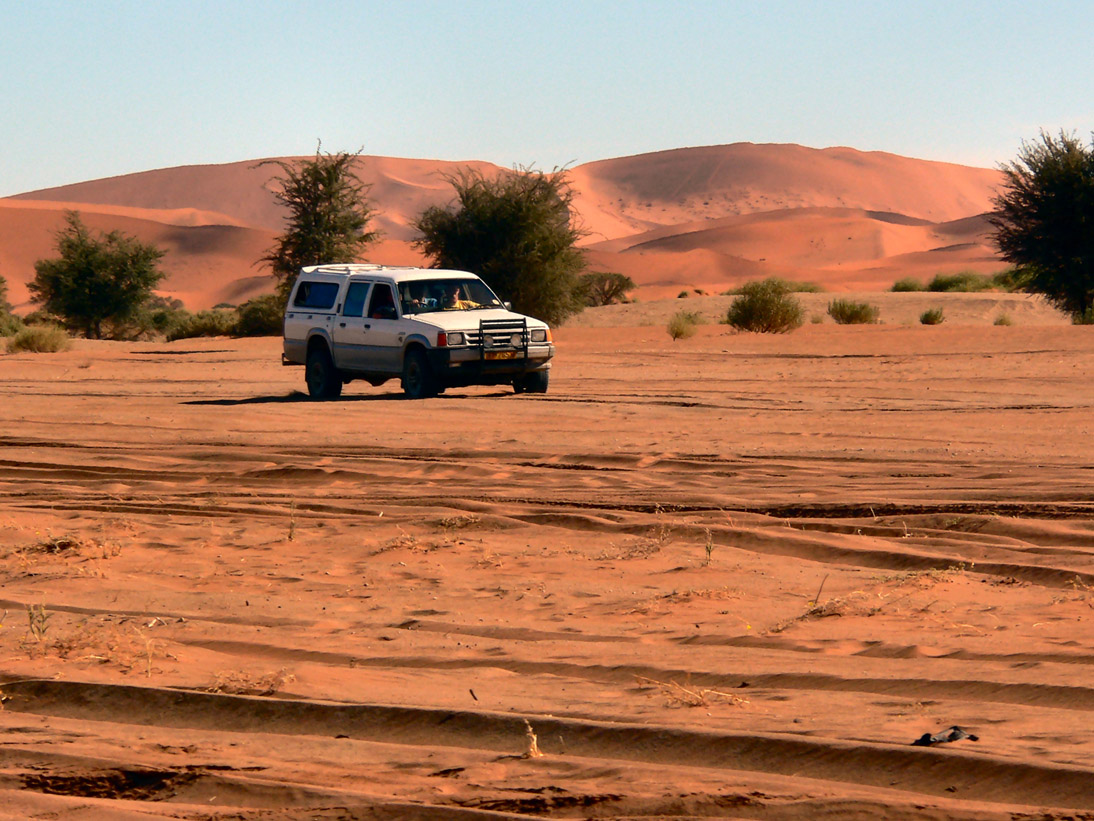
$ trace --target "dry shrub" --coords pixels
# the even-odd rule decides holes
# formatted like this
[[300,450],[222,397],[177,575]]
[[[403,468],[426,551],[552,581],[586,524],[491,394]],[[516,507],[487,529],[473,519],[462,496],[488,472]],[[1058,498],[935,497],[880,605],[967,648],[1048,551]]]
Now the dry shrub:
[[980,274],[972,271],[963,271],[953,274],[938,274],[927,284],[926,289],[932,292],[977,292],[995,289],[999,284],[992,276]]
[[71,339],[65,330],[55,325],[31,325],[20,330],[7,341],[7,349],[9,353],[25,352],[42,353],[49,353],[65,351],[71,348]]
[[879,321],[880,311],[878,307],[865,302],[860,302],[844,299],[835,299],[828,304],[827,312],[837,324],[874,324]]
[[150,677],[153,671],[153,661],[158,658],[173,658],[166,648],[165,642],[148,636],[134,624],[115,623],[98,618],[87,618],[77,623],[74,628],[58,634],[51,638],[33,643],[25,640],[23,649],[33,657],[52,655],[66,661],[80,661],[114,665],[126,672],[140,670]]
[[644,559],[657,554],[662,549],[663,543],[656,538],[638,537],[622,545],[610,543],[609,548],[589,557],[595,561],[606,561]]
[[748,703],[748,700],[736,695],[709,688],[703,688],[692,686],[689,680],[683,685],[673,681],[666,682],[635,675],[636,680],[643,689],[656,688],[666,699],[668,706],[673,707],[706,707],[714,703],[727,703],[738,707]]
[[[679,310],[670,319],[667,325],[667,331],[672,339],[675,341],[682,338],[689,338],[696,333],[697,325],[701,323],[701,318],[697,311]],[[683,296],[687,296],[686,291]]]
[[75,569],[78,574],[98,576],[104,575],[97,565],[97,560],[113,558],[121,554],[121,548],[116,542],[103,542],[87,537],[72,534],[54,535],[50,534],[38,542],[21,546],[3,554],[0,558],[14,558],[19,562],[22,572],[30,573],[32,568],[42,562],[55,566],[71,567],[73,562],[80,564]]
[[792,626],[805,621],[823,618],[849,616],[874,616],[882,610],[881,606],[867,606],[863,602],[871,597],[865,591],[854,591],[846,596],[828,599],[824,603],[816,604],[812,602],[805,612],[800,615],[782,621],[769,628],[766,632],[773,633],[780,633]]
[[214,683],[207,688],[203,688],[208,692],[237,695],[269,696],[275,694],[286,684],[295,680],[295,676],[283,668],[277,671],[263,674],[255,674],[242,671],[222,671],[217,673]]
[[944,320],[944,313],[942,307],[936,307],[925,311],[921,314],[919,320],[921,324],[928,325],[940,325]]
[[25,553],[35,554],[77,556],[93,558],[110,558],[120,555],[121,550],[120,546],[112,542],[103,542],[87,537],[71,534],[54,535],[49,533],[46,538],[32,545],[26,546],[20,550]]
[[723,600],[740,598],[740,592],[726,586],[721,588],[709,589],[691,589],[680,591],[673,591],[660,597],[662,600],[674,603],[685,603],[696,599],[705,600]]
[[925,290],[925,285],[918,279],[911,277],[906,277],[895,281],[890,290],[896,292],[919,292]]

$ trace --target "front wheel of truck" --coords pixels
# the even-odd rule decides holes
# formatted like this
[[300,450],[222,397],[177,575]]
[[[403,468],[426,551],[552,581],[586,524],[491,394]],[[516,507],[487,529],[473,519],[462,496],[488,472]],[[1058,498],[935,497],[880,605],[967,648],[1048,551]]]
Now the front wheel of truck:
[[412,348],[405,353],[403,368],[402,382],[405,395],[411,399],[420,399],[435,396],[439,393],[439,385],[424,351],[419,348]]

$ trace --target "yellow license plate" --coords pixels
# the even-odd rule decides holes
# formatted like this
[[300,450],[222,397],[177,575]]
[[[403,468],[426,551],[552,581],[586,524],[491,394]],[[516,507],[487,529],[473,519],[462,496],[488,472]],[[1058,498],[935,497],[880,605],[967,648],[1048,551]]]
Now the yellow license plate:
[[518,356],[516,351],[490,351],[484,353],[484,358],[487,360],[507,360],[514,359]]

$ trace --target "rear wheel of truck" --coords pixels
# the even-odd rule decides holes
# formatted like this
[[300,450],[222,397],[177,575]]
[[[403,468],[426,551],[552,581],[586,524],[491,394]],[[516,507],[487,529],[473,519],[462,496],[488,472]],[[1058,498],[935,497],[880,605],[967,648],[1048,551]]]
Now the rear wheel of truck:
[[308,351],[305,368],[305,379],[310,397],[314,399],[330,399],[340,397],[343,384],[339,373],[333,362],[329,353],[324,345],[315,345]]

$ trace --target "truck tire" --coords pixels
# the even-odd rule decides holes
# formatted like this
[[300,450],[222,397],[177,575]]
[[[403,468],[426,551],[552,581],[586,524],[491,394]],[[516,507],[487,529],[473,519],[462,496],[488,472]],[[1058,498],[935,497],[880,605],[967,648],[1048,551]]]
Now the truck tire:
[[324,345],[315,345],[308,351],[305,368],[305,379],[310,397],[314,399],[330,399],[340,397],[343,383],[341,377],[331,358],[330,354]]
[[439,393],[439,385],[424,351],[419,348],[411,348],[405,355],[403,364],[402,383],[404,392],[407,398],[418,399],[433,397]]
[[546,393],[548,388],[550,370],[542,370],[540,371],[534,371],[523,375],[515,379],[513,385],[515,393]]

